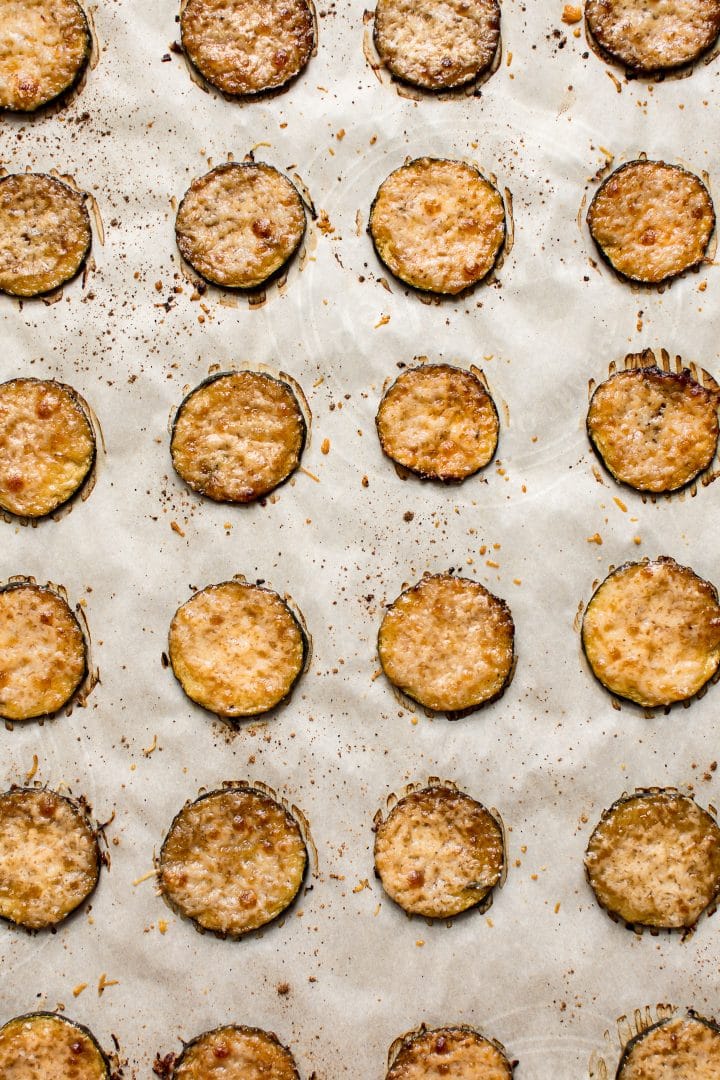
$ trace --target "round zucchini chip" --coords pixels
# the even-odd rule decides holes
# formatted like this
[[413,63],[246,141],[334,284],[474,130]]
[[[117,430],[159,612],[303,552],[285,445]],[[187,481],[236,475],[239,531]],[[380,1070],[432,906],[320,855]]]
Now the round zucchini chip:
[[290,1051],[280,1043],[274,1034],[257,1028],[235,1025],[227,1025],[200,1035],[187,1044],[173,1067],[172,1080],[210,1080],[215,1077],[224,1080],[299,1080],[299,1074]]
[[66,601],[51,588],[27,582],[17,582],[0,589],[0,717],[11,720],[23,720],[54,714],[69,702],[87,674],[87,645],[80,624]]
[[0,1075],[9,1080],[110,1080],[110,1063],[93,1035],[86,1027],[54,1013],[39,1012],[13,1018],[0,1029]]
[[491,67],[498,48],[500,37],[500,8],[498,0],[406,0],[378,0],[374,22],[374,40],[377,51],[385,65],[396,78],[426,90],[435,91],[462,87],[476,79]]
[[463,162],[424,157],[414,160],[391,173],[381,185],[371,207],[369,229],[378,257],[396,277],[414,288],[438,294],[455,295],[480,282],[493,269],[505,238],[505,210],[501,194],[476,168]]
[[585,858],[585,867],[589,883],[602,907],[629,925],[671,929],[692,927],[720,892],[720,829],[713,818],[689,797],[671,791],[659,790],[624,796],[604,812],[589,841]]
[[77,0],[4,0],[0,6],[0,109],[24,112],[32,112],[51,102],[75,85],[86,67],[90,54],[92,41],[85,13]]
[[664,371],[654,365],[617,372],[599,385],[592,396],[587,417],[587,430],[592,446],[612,476],[639,491],[659,494],[673,492],[689,483],[709,466],[716,453],[719,433],[717,393],[700,385],[686,368],[680,373]]
[[80,398],[71,387],[53,380],[19,378],[0,384],[0,508],[20,517],[37,518],[51,514],[71,498],[84,484],[95,462],[96,442],[92,423]]
[[653,561],[626,564],[611,573],[595,591],[585,611],[582,626],[582,646],[595,676],[613,694],[648,708],[668,705],[691,698],[714,676],[720,664],[720,605],[715,587],[669,557],[661,557]]
[[307,649],[306,637],[298,620],[280,596],[270,589],[237,581],[228,581],[200,590],[178,609],[171,623],[169,635],[169,659],[176,677],[191,700],[222,717],[233,718],[259,715],[272,709],[287,697],[303,670]]
[[504,840],[500,824],[486,808],[466,794],[446,786],[433,786],[405,795],[377,827],[374,854],[376,871],[387,895],[409,914],[435,918],[450,918],[482,903],[501,879],[504,863]]
[[383,619],[378,636],[378,653],[384,673],[404,694],[431,710],[449,713],[471,711],[499,696],[510,680],[514,664],[514,624],[508,605],[474,580],[441,574],[426,577],[402,593],[390,606]]
[[479,378],[471,372],[445,364],[433,365],[427,364],[403,372],[387,391],[380,404],[376,418],[376,425],[382,449],[391,460],[424,478],[450,482],[460,482],[486,466],[495,455],[499,436],[499,420],[494,401]]
[[0,917],[27,928],[34,929],[56,926],[83,903],[94,890],[99,877],[100,855],[97,836],[81,806],[68,798],[46,789],[12,789],[0,796]]
[[188,804],[177,814],[162,845],[159,864],[159,886],[165,898],[174,910],[193,921],[198,928],[226,936],[237,937],[266,925],[288,908],[301,888],[307,865],[307,852],[299,824],[279,803],[259,790],[240,786],[211,792]]
[[512,1080],[513,1069],[505,1053],[499,1045],[467,1027],[444,1027],[432,1030],[423,1030],[404,1039],[390,1065],[385,1080],[434,1080],[442,1075],[458,1080]]
[[306,426],[302,410],[292,389],[288,383],[259,372],[243,371],[214,375],[186,396],[175,417],[171,441],[171,456],[176,473],[194,490],[216,501],[230,503],[247,503],[265,496],[285,481],[298,468],[306,437]]
[[252,289],[264,284],[287,264],[300,246],[306,227],[306,215],[302,200],[296,188],[288,178],[273,167],[263,163],[237,163],[231,162],[217,167],[193,182],[181,202],[176,219],[176,235],[178,247],[183,257],[197,273],[213,284],[234,289]]
[[694,61],[711,47],[720,32],[720,2],[714,0],[586,0],[585,13],[588,27],[594,39],[605,53],[631,70],[641,74],[649,74],[675,69]]
[[188,0],[181,8],[180,20],[182,45],[187,57],[206,80],[222,92],[232,96],[248,96],[280,88],[297,76],[308,63],[315,45],[315,23],[312,9],[307,0]]
[[634,160],[618,168],[603,182],[592,200],[587,217],[590,232],[603,257],[623,278],[640,283],[660,284],[703,262],[715,224],[713,203],[705,185],[696,175],[683,168],[660,161]]
[[720,1075],[720,1031],[714,1023],[694,1015],[689,1014],[684,1016],[665,1019],[647,1029],[632,1039],[625,1048],[618,1067],[615,1080],[695,1080],[716,1080]]

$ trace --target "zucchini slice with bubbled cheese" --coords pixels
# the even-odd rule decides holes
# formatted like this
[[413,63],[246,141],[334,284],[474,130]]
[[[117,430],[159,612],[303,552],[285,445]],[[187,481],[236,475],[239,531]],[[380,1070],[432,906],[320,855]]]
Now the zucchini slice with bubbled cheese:
[[628,924],[668,929],[692,927],[720,892],[720,829],[713,818],[689,797],[668,790],[649,790],[622,797],[604,812],[589,841],[585,858],[585,867],[589,883],[602,907]]
[[611,693],[648,708],[668,705],[691,698],[712,678],[720,664],[720,605],[715,587],[669,557],[661,557],[653,561],[626,564],[611,573],[594,593],[584,614],[582,626],[582,646],[595,676]]
[[0,1029],[0,1075],[7,1080],[110,1080],[110,1066],[109,1061],[92,1034],[86,1027],[55,1013],[39,1012],[13,1018]]
[[276,918],[292,903],[301,888],[307,865],[307,852],[299,824],[277,801],[259,790],[239,786],[211,792],[186,805],[176,816],[162,845],[158,873],[160,890],[172,908],[194,922],[198,928],[233,937],[255,930]]
[[74,86],[82,74],[88,62],[92,43],[86,15],[77,0],[2,0],[0,7],[0,109],[23,112],[32,112],[46,105]]
[[481,1035],[472,1029],[464,1026],[450,1026],[429,1030],[423,1029],[404,1038],[391,1061],[385,1080],[433,1080],[441,1076],[452,1077],[452,1080],[512,1080],[513,1068],[500,1044]]
[[274,1034],[257,1028],[235,1025],[227,1025],[199,1035],[186,1045],[173,1067],[172,1080],[208,1080],[216,1076],[225,1080],[299,1080],[299,1074],[290,1051],[282,1045]]
[[585,7],[587,26],[593,38],[604,52],[634,72],[645,74],[666,71],[691,63],[710,48],[720,33],[720,0],[615,0],[587,0]]
[[614,1080],[716,1080],[720,1075],[720,1031],[715,1023],[692,1014],[664,1019],[648,1028],[630,1040],[623,1052]]

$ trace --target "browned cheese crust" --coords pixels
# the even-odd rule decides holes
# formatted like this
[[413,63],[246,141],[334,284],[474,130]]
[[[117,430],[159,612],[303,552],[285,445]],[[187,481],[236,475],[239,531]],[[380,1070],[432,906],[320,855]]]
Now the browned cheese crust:
[[689,1015],[661,1021],[632,1040],[625,1049],[616,1074],[616,1080],[720,1080],[720,1034],[714,1024]]
[[374,856],[376,870],[388,895],[408,913],[428,917],[449,918],[480,904],[500,880],[504,863],[504,845],[501,827],[491,813],[469,796],[452,788],[438,786],[411,793],[400,800],[385,820],[377,825]]
[[194,490],[217,501],[235,503],[248,503],[269,493],[290,476],[299,465],[306,434],[306,426],[301,408],[290,386],[286,383],[261,373],[247,371],[222,374],[203,383],[186,397],[178,411],[173,428],[171,450],[173,465],[180,477]]
[[433,575],[425,578],[415,586],[400,594],[385,614],[378,636],[378,650],[381,664],[388,679],[404,693],[429,709],[444,712],[459,712],[475,708],[497,697],[505,687],[512,672],[514,657],[514,623],[508,606],[477,582],[448,575]]
[[595,592],[586,609],[582,626],[582,645],[594,674],[611,693],[646,707],[663,706],[688,699],[698,692],[715,673],[720,663],[720,606],[715,588],[692,571],[664,556],[654,561],[628,564],[611,573]]
[[45,105],[73,86],[86,66],[91,48],[91,38],[85,14],[76,0],[2,0],[0,7],[0,109],[31,112]]
[[234,96],[248,96],[279,88],[297,76],[308,62],[315,44],[315,26],[313,12],[307,0],[188,0],[181,8],[181,40],[186,55],[207,81],[226,94]]
[[502,198],[496,188],[472,166],[460,161],[419,158],[394,171],[380,186],[370,211],[369,230],[379,258],[395,276],[415,288],[439,294],[455,295],[482,280],[494,266],[505,237],[505,212]]
[[424,1032],[410,1037],[404,1041],[390,1066],[385,1080],[439,1080],[446,1077],[455,1080],[512,1080],[512,1068],[507,1058],[498,1046],[478,1033],[466,1028],[447,1027]]
[[172,1080],[300,1080],[292,1055],[277,1039],[275,1035],[259,1029],[239,1026],[225,1026],[200,1035],[185,1047],[173,1070]]
[[667,372],[652,366],[619,372],[597,387],[592,397],[587,418],[587,429],[591,443],[608,470],[617,480],[638,490],[656,493],[671,492],[683,487],[709,466],[716,452],[719,432],[717,393],[700,385],[686,369],[680,373]]
[[403,372],[385,394],[378,409],[376,424],[382,449],[389,458],[423,477],[446,481],[461,481],[488,464],[496,452],[499,433],[499,422],[495,404],[479,378],[468,371],[443,364],[422,366]]
[[588,27],[594,39],[606,53],[632,70],[641,73],[650,73],[673,69],[689,63],[708,50],[720,33],[720,3],[716,0],[586,0],[585,11]]
[[297,822],[272,798],[255,789],[236,788],[213,792],[184,807],[176,817],[163,844],[160,857],[159,882],[163,894],[173,908],[203,929],[231,936],[238,936],[267,924],[284,911],[294,900],[302,884],[307,862],[306,848]]
[[205,587],[178,609],[171,623],[169,635],[169,658],[175,675],[189,698],[209,711],[228,718],[258,715],[273,708],[287,696],[302,672],[306,653],[306,639],[300,624],[285,602],[272,590],[235,581]]
[[85,676],[87,669],[87,651],[85,639],[77,619],[64,599],[49,588],[24,583],[0,589],[0,716],[13,721],[54,714],[70,700]]
[[393,75],[404,81],[427,90],[450,89],[463,86],[480,76],[491,66],[498,48],[500,33],[500,8],[498,0],[378,0],[374,23],[374,37],[376,48],[383,62]]
[[658,284],[700,264],[704,258],[715,224],[713,203],[705,185],[697,176],[683,168],[658,161],[637,160],[628,163],[615,170],[601,185],[591,203],[587,217],[590,232],[601,253],[615,270],[627,279],[643,283]]
[[107,1060],[91,1033],[84,1027],[58,1015],[46,1013],[37,1013],[12,1019],[0,1029],[0,1076],[5,1080],[108,1080],[110,1075]]
[[590,839],[585,858],[585,866],[589,882],[601,906],[629,924],[661,928],[687,928],[693,926],[720,891],[720,830],[712,817],[690,798],[673,792],[658,791],[624,797],[604,812]]
[[306,221],[304,206],[297,190],[288,178],[271,166],[260,163],[226,163],[194,181],[182,200],[176,219],[176,239],[181,254],[200,275],[212,283],[229,288],[248,289],[260,286],[281,269],[297,250],[304,236]]

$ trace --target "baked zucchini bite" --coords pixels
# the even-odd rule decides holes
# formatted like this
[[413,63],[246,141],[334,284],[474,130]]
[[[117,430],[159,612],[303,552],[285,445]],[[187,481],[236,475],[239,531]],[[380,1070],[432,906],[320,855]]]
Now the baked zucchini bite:
[[634,160],[618,168],[603,182],[592,200],[587,217],[590,232],[602,255],[617,272],[629,280],[641,283],[660,284],[703,262],[715,223],[713,203],[705,185],[698,177],[684,168],[659,161]]
[[692,927],[720,892],[720,830],[713,818],[689,797],[668,790],[651,790],[623,797],[604,812],[589,841],[585,857],[585,867],[589,883],[602,907],[628,924],[667,929]]
[[469,796],[450,787],[438,785],[412,792],[401,799],[384,820],[377,824],[374,854],[376,871],[387,894],[409,914],[438,918],[453,917],[484,902],[500,879],[504,864],[504,844],[501,826],[487,809]]
[[298,467],[306,439],[306,423],[296,396],[288,383],[259,372],[244,371],[223,373],[211,377],[186,396],[175,417],[171,441],[171,455],[175,471],[192,489],[216,501],[231,503],[248,503],[268,494],[286,480]]
[[654,365],[617,372],[597,387],[592,397],[587,416],[587,430],[592,446],[611,475],[617,480],[643,492],[666,493],[675,491],[692,481],[709,466],[716,453],[719,433],[717,393],[700,385],[686,368],[680,373],[664,371]]
[[474,167],[463,162],[423,157],[415,160],[392,172],[379,188],[370,211],[369,229],[378,257],[396,277],[415,288],[438,294],[455,295],[482,280],[493,268],[505,238],[505,211],[502,198],[497,189]]
[[299,248],[306,229],[305,209],[298,191],[286,176],[267,163],[225,163],[192,182],[181,203],[176,218],[176,236],[179,251],[193,269],[210,283],[233,289],[250,289],[260,286],[281,270]]
[[376,418],[376,427],[383,452],[392,460],[422,477],[447,482],[460,482],[486,466],[495,455],[499,434],[499,420],[494,401],[479,378],[471,372],[445,364],[433,365],[428,364],[404,371],[386,392],[380,404]]
[[438,1077],[447,1076],[457,1080],[512,1080],[513,1069],[502,1048],[468,1027],[445,1027],[427,1031],[423,1030],[404,1039],[390,1064],[385,1080],[434,1080]]
[[374,38],[376,49],[384,64],[396,78],[424,89],[434,91],[461,87],[473,81],[490,68],[498,48],[500,36],[500,8],[498,0],[406,0],[378,0],[374,21]]
[[54,714],[70,701],[87,674],[87,646],[80,624],[66,601],[51,588],[27,582],[10,583],[0,590],[0,717],[11,720],[22,720]]
[[228,581],[200,590],[178,609],[171,623],[169,635],[169,659],[176,677],[191,700],[222,717],[231,718],[253,716],[269,711],[287,697],[303,670],[307,649],[306,637],[298,620],[280,596],[270,589],[237,581]]
[[402,593],[390,606],[383,619],[378,636],[378,653],[384,673],[404,694],[431,710],[450,713],[471,710],[498,697],[509,683],[514,661],[514,624],[508,605],[475,581],[446,574],[427,577]]
[[720,33],[720,3],[715,0],[586,0],[585,9],[587,25],[592,36],[604,52],[634,72],[648,74],[670,70],[692,62],[709,49]]
[[162,845],[158,875],[160,889],[172,908],[195,923],[198,928],[229,936],[236,937],[265,925],[280,915],[293,901],[301,888],[307,865],[307,851],[298,823],[279,803],[259,790],[240,786],[211,792],[185,806],[176,816]]
[[173,1067],[172,1080],[210,1080],[215,1077],[224,1080],[299,1080],[299,1075],[292,1055],[278,1040],[274,1034],[257,1028],[234,1025],[228,1025],[202,1034],[188,1043]]
[[236,96],[246,96],[280,88],[298,75],[308,62],[315,45],[315,24],[312,10],[307,0],[188,0],[181,7],[180,23],[182,45],[187,57],[207,81],[225,94]]
[[12,789],[0,796],[0,916],[22,926],[32,929],[56,926],[88,898],[97,884],[100,867],[100,854],[97,836],[81,806],[68,798],[46,789]]
[[595,676],[611,693],[646,707],[664,706],[691,698],[713,677],[720,663],[720,605],[715,587],[669,557],[661,557],[653,561],[626,564],[611,573],[594,593],[585,611],[582,626],[582,646]]
[[87,1028],[64,1017],[53,1013],[39,1012],[13,1018],[0,1029],[0,1075],[7,1080],[110,1080],[110,1066],[108,1060],[92,1034]]
[[618,1067],[615,1080],[704,1080],[716,1080],[720,1075],[720,1032],[714,1023],[694,1015],[688,1015],[662,1020],[633,1038],[626,1046]]
[[74,85],[84,71],[90,55],[91,38],[86,17],[79,3],[74,0],[4,0],[0,6],[0,109],[27,112],[32,112],[54,100]]
[[0,508],[19,517],[37,518],[50,514],[71,498],[85,482],[94,464],[96,453],[96,442],[93,427],[81,399],[71,387],[53,380],[19,378],[0,384]]

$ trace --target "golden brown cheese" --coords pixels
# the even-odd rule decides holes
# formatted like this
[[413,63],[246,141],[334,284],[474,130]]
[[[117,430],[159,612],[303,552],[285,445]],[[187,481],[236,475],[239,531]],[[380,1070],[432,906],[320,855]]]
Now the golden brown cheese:
[[395,276],[415,288],[439,294],[455,295],[482,280],[494,266],[505,237],[505,212],[502,198],[496,188],[472,166],[460,161],[419,158],[394,171],[380,186],[370,211],[369,230],[379,258]]
[[403,692],[429,709],[446,712],[457,712],[475,708],[497,697],[505,687],[512,672],[514,657],[514,625],[508,606],[477,582],[448,575],[434,575],[426,578],[400,595],[385,614],[378,636],[378,652],[386,677]]
[[477,472],[492,460],[498,444],[499,422],[494,402],[479,378],[470,372],[444,364],[428,365],[404,371],[385,394],[378,409],[376,424],[383,452],[391,459],[423,477],[447,481],[460,481]]
[[0,1075],[3,1080],[109,1080],[110,1074],[107,1060],[91,1033],[84,1027],[56,1014],[38,1013],[14,1018],[0,1029]]
[[668,280],[701,263],[705,256],[715,223],[714,207],[707,188],[697,176],[683,168],[658,161],[637,160],[628,163],[615,170],[601,185],[591,203],[587,217],[590,232],[600,251],[615,270],[630,280],[653,284]]
[[163,894],[173,908],[200,927],[217,933],[238,936],[267,924],[284,911],[294,900],[302,884],[307,862],[306,848],[297,822],[273,799],[261,792],[246,787],[213,792],[184,807],[176,817],[163,844],[160,857],[159,882]]
[[304,236],[306,221],[304,206],[297,190],[288,178],[269,165],[250,163],[226,163],[194,181],[181,202],[176,219],[176,236],[180,253],[200,275],[212,283],[229,288],[246,289],[260,286],[281,269],[297,250]]
[[628,1044],[621,1059],[616,1075],[616,1080],[720,1080],[720,1033],[714,1024],[691,1015],[661,1021],[643,1032]]
[[287,696],[302,672],[306,653],[306,642],[303,630],[285,602],[272,590],[236,581],[230,581],[208,587],[197,593],[177,610],[171,624],[169,636],[169,657],[174,673],[189,698],[210,711],[227,718],[258,715],[273,708]]
[[720,3],[716,0],[587,0],[585,10],[588,27],[593,37],[605,52],[635,72],[649,73],[673,69],[692,62],[710,48],[720,32]]
[[690,698],[708,682],[720,666],[720,606],[715,588],[688,568],[680,566],[670,558],[665,557],[652,561],[628,564],[611,573],[595,592],[587,607],[582,623],[582,644],[592,670],[601,683],[612,693],[646,707],[664,706]]
[[181,10],[181,39],[186,55],[207,81],[226,94],[234,96],[252,95],[281,87],[298,75],[308,62],[315,44],[315,25],[312,10],[307,0],[187,0]]
[[471,1029],[458,1027],[446,1027],[424,1032],[405,1039],[390,1066],[385,1080],[440,1080],[445,1077],[454,1080],[512,1080],[512,1068],[506,1056],[500,1047]]
[[378,0],[374,23],[374,38],[377,51],[390,72],[399,79],[428,90],[440,90],[461,87],[477,78],[491,66],[497,51],[500,35],[500,9],[498,0]]
[[0,716],[12,720],[28,719],[56,713],[70,700],[85,676],[87,669],[87,652],[85,639],[77,619],[64,599],[49,588],[22,582],[0,590]]
[[216,375],[190,393],[179,408],[173,427],[171,453],[174,467],[182,479],[194,490],[217,501],[236,503],[247,503],[268,494],[291,475],[298,466],[306,437],[306,427],[301,408],[290,385],[262,373],[246,371]]
[[624,797],[604,812],[590,839],[585,858],[585,866],[589,882],[600,904],[608,911],[630,924],[661,928],[687,928],[693,926],[720,891],[720,830],[713,818],[689,797],[666,791],[656,791]]
[[449,918],[480,904],[488,895],[500,879],[504,863],[504,845],[501,827],[491,813],[469,796],[452,788],[436,786],[410,793],[400,800],[385,820],[377,825],[374,856],[376,870],[388,895],[408,913],[430,917]]
[[0,4],[0,109],[31,112],[45,105],[73,86],[86,66],[91,48],[91,39],[86,16],[76,0],[3,0]]
[[300,1080],[292,1055],[281,1045],[274,1034],[255,1028],[228,1025],[200,1035],[186,1046],[175,1065],[172,1074],[172,1080]]

